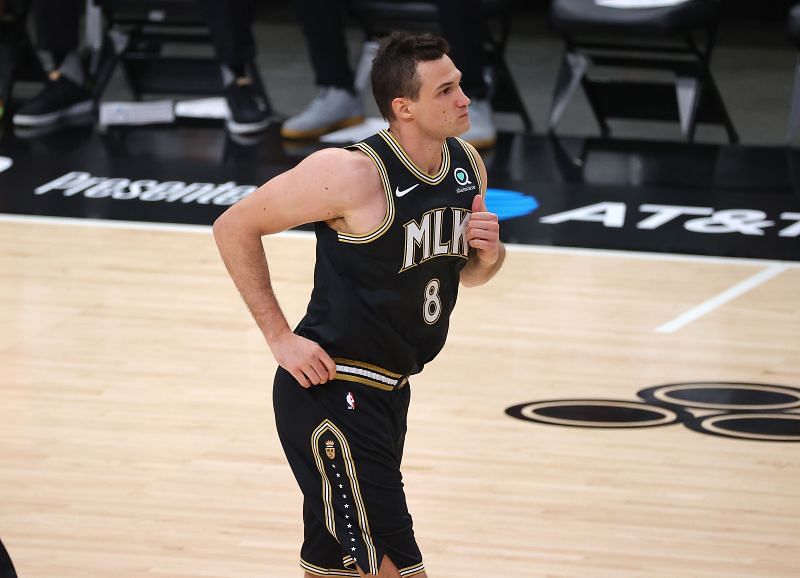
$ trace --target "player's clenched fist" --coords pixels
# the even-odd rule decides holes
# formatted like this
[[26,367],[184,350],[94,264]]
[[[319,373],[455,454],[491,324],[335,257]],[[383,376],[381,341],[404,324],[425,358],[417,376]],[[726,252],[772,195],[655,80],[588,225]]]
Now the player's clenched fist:
[[484,195],[475,195],[472,204],[472,212],[467,227],[467,239],[470,247],[476,248],[478,259],[487,264],[494,264],[499,258],[501,244],[499,238],[499,221],[497,215],[487,211]]

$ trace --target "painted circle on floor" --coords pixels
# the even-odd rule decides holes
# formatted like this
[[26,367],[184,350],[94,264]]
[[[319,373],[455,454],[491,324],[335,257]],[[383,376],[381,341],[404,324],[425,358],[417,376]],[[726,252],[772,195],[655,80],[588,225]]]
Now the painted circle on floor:
[[644,389],[636,394],[647,402],[663,406],[707,410],[723,410],[740,412],[751,411],[759,412],[785,410],[800,408],[800,389],[786,386],[756,383],[722,382],[692,382],[661,385]]
[[547,400],[516,405],[505,409],[506,414],[522,420],[561,426],[595,428],[638,428],[662,426],[672,424],[682,420],[682,410],[669,408],[638,402],[603,399],[564,399],[560,400]]
[[723,437],[755,441],[788,442],[800,442],[800,413],[785,412],[775,413],[732,412],[700,417],[693,417],[684,421],[685,426],[695,431]]

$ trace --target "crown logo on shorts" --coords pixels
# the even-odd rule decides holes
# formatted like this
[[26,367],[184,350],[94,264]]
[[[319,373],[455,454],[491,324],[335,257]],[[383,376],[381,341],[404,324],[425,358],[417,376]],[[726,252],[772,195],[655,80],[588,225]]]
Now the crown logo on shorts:
[[328,458],[332,460],[335,458],[335,444],[333,440],[329,439],[325,441],[325,451]]

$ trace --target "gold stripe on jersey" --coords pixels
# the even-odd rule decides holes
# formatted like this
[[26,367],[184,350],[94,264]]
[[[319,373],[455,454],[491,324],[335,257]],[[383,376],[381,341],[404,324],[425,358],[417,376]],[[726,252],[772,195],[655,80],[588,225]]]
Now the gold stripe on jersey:
[[396,388],[394,386],[386,385],[377,381],[362,377],[344,374],[337,371],[334,379],[345,381],[355,382],[385,391],[392,391]]
[[[326,490],[330,491],[330,484],[322,457],[319,451],[319,440],[326,431],[333,435],[338,441],[342,454],[342,458],[350,485],[362,539],[364,543],[368,559],[368,568],[361,567],[368,570],[372,574],[378,574],[380,562],[377,558],[377,551],[372,539],[368,520],[352,455],[346,437],[330,420],[326,419],[312,432],[311,447],[317,467],[321,475],[323,488],[323,504],[325,511],[326,525],[330,532],[329,518],[332,523],[334,513],[329,493],[326,498]],[[336,539],[335,525],[332,534]]]
[[466,153],[477,179],[478,183],[478,189],[479,193],[483,194],[484,189],[481,174],[479,167],[478,161],[476,160],[471,146],[468,145],[465,141],[458,137],[455,137],[458,142],[459,142]]
[[396,379],[402,377],[402,374],[392,372],[376,365],[365,362],[339,357],[333,358],[335,362],[362,368],[374,371],[388,377]]
[[334,510],[332,502],[332,490],[330,482],[325,472],[324,462],[319,452],[319,440],[324,430],[322,427],[326,423],[324,422],[316,428],[312,434],[311,443],[312,452],[318,469],[321,475],[323,508],[325,516],[325,525],[331,535],[338,541],[338,537],[336,532]]
[[387,210],[383,221],[377,228],[370,232],[363,234],[358,234],[338,233],[338,238],[340,242],[355,243],[368,243],[380,237],[388,230],[394,219],[395,211],[393,196],[387,172],[383,162],[374,149],[362,142],[351,145],[365,154],[372,159],[378,169],[387,203]]
[[399,570],[400,575],[405,578],[406,577],[417,575],[425,571],[424,565],[421,561],[420,563],[412,566],[400,569]]
[[437,174],[432,176],[427,174],[416,165],[408,156],[402,147],[392,134],[388,130],[384,129],[378,133],[392,150],[398,158],[408,169],[415,176],[421,181],[430,185],[440,184],[448,173],[450,168],[450,153],[446,141],[442,146],[442,161],[441,166]]
[[[342,578],[357,578],[359,575],[357,570],[353,570],[334,568],[324,568],[310,563],[301,558],[300,565],[305,571],[315,576]],[[400,576],[405,578],[417,575],[425,571],[424,564],[420,563],[405,568],[399,569]],[[355,564],[355,560],[350,556],[343,557],[343,565],[348,566]]]
[[352,570],[333,568],[324,568],[312,564],[300,558],[300,566],[307,572],[315,576],[319,576],[341,578],[357,578],[359,575],[356,570]]
[[344,374],[337,372],[335,378],[339,380],[355,382],[386,391],[393,391],[402,388],[408,383],[406,377],[396,386],[387,385],[377,381],[362,377]]
[[386,391],[391,391],[401,388],[407,384],[407,377],[400,374],[389,371],[376,365],[349,359],[336,357],[334,359],[337,371],[335,377],[337,379],[359,383],[380,389]]

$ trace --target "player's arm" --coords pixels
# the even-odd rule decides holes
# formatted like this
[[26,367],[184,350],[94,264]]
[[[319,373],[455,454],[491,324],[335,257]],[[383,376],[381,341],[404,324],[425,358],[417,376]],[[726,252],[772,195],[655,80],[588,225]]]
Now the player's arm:
[[488,211],[486,207],[485,196],[487,185],[487,174],[485,166],[480,156],[474,148],[467,143],[472,150],[474,157],[477,161],[481,177],[482,187],[480,194],[475,196],[472,205],[472,212],[467,227],[467,238],[470,248],[468,261],[460,274],[460,282],[467,287],[471,287],[483,284],[490,280],[501,267],[504,261],[506,252],[504,245],[499,241],[499,221],[497,215]]
[[266,340],[277,362],[294,376],[299,383],[306,387],[333,379],[336,371],[334,362],[319,345],[292,332],[274,294],[261,237],[307,223],[340,218],[346,211],[347,199],[339,192],[349,190],[342,182],[347,180],[347,167],[354,153],[340,149],[325,149],[309,156],[292,169],[270,180],[247,197],[232,206],[215,221],[213,231],[220,254],[229,273]]

